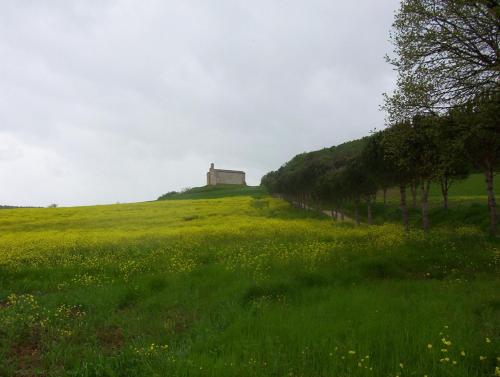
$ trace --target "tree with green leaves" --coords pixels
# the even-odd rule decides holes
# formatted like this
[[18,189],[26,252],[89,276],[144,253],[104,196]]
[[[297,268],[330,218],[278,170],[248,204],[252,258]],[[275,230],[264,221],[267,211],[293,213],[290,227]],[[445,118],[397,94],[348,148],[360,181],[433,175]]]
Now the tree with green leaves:
[[383,191],[383,200],[384,208],[386,207],[387,199],[387,190],[397,183],[397,177],[395,174],[395,170],[390,161],[386,158],[382,144],[383,140],[383,131],[372,133],[361,153],[360,159],[361,158],[365,167],[366,171],[370,173],[375,181],[377,186]]
[[415,162],[412,151],[413,147],[412,142],[414,138],[413,131],[410,122],[399,122],[384,130],[383,134],[382,143],[385,159],[390,163],[394,170],[395,177],[399,187],[400,195],[400,206],[403,224],[407,231],[409,227],[409,221],[406,191],[407,185],[415,178],[414,171]]
[[[499,137],[482,125],[493,124],[498,128],[498,121],[494,114],[499,112],[497,97],[500,90],[500,2],[496,0],[402,0],[399,10],[396,14],[390,38],[394,48],[394,54],[386,59],[395,67],[398,74],[396,91],[389,95],[384,95],[384,104],[382,108],[386,111],[389,125],[405,123],[416,117],[444,115],[450,110],[461,125],[468,125],[469,129],[464,131],[468,136],[468,154],[485,172],[492,233],[496,233],[496,215],[492,176],[495,146],[488,146],[488,153],[474,146],[484,142],[489,143],[492,137]],[[442,172],[442,191],[447,205],[447,190],[449,186],[447,175]],[[456,133],[463,131],[457,128]]]
[[431,110],[437,112],[465,104],[483,93],[498,89],[500,69],[500,4],[498,0],[402,0],[394,21],[390,39],[394,47],[394,55],[386,58],[398,71],[398,88],[385,104],[396,109],[389,114],[395,116],[394,120],[401,121],[398,115],[404,115],[407,120],[413,115]]
[[442,116],[434,117],[433,121],[435,125],[433,135],[434,142],[439,150],[438,158],[436,167],[437,179],[443,199],[443,205],[444,209],[448,210],[448,193],[450,188],[456,181],[466,179],[471,170],[471,164],[468,158],[465,147],[466,139],[464,134],[458,125],[449,114]]
[[487,200],[490,217],[490,232],[493,236],[497,234],[497,219],[496,202],[493,185],[495,171],[500,170],[500,93],[497,91],[493,93],[486,93],[469,102],[466,106],[460,108],[451,112],[454,119],[459,125],[464,135],[465,141],[465,149],[469,158],[474,164],[476,168],[484,172],[486,184]]
[[350,160],[348,164],[340,171],[340,181],[344,188],[346,194],[346,198],[354,205],[354,215],[356,223],[360,224],[359,207],[362,199],[366,202],[367,208],[367,215],[368,223],[372,224],[372,206],[377,190],[377,185],[371,174],[367,171],[366,166],[363,165],[363,161],[359,156]]
[[438,127],[438,117],[433,116],[421,117],[416,116],[411,123],[412,130],[411,137],[412,148],[409,151],[414,165],[413,169],[416,179],[419,184],[421,192],[420,198],[421,202],[422,220],[422,224],[424,231],[428,231],[429,227],[429,206],[428,199],[431,182],[437,178],[439,173],[438,167],[439,163],[440,151],[436,139]]
[[337,220],[339,213],[342,221],[344,217],[344,207],[347,195],[346,188],[341,179],[342,178],[339,170],[334,170],[332,169],[321,176],[315,187],[315,195],[325,208],[331,210],[332,218]]

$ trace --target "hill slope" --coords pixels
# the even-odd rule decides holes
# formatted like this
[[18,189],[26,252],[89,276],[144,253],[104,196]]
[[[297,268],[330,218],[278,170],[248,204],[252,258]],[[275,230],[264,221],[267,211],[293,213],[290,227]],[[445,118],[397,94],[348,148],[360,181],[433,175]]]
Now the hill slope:
[[142,376],[146,375],[205,376],[383,376],[391,375],[468,376],[493,375],[499,346],[499,314],[498,242],[487,239],[475,227],[433,230],[426,238],[418,230],[406,235],[398,225],[356,227],[335,225],[330,220],[311,211],[295,210],[283,201],[268,197],[236,196],[216,199],[174,200],[105,206],[46,209],[20,209],[0,211],[0,375],[36,375],[38,370],[47,376]]
[[209,199],[239,196],[249,196],[255,198],[261,198],[267,194],[266,188],[259,186],[250,186],[221,184],[214,186],[206,186],[191,188],[182,192],[170,192],[159,197],[158,200],[175,200],[198,199]]

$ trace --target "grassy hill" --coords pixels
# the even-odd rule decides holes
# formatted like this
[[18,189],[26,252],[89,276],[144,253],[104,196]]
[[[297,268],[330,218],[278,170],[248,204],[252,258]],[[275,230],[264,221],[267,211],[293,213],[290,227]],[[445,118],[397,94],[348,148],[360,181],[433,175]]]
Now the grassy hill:
[[352,156],[358,154],[362,151],[366,144],[368,139],[367,137],[364,137],[360,139],[357,139],[346,142],[343,143],[331,148],[331,149],[336,151],[336,153],[341,154]]
[[[480,174],[471,174],[468,178],[454,183],[451,187],[449,193],[449,210],[443,209],[443,200],[438,183],[432,183],[429,195],[430,220],[431,226],[436,226],[452,228],[459,226],[473,226],[487,233],[489,226],[489,214],[487,206],[487,197],[484,179],[484,175]],[[380,192],[373,208],[374,220],[377,225],[386,222],[399,223],[401,217],[399,208],[400,196],[399,189],[394,188],[388,191],[387,199],[388,203],[385,208],[382,202],[382,193]],[[407,191],[407,199],[409,207],[410,223],[412,227],[419,228],[421,225],[421,214],[419,194],[418,191],[416,207],[412,209],[412,199],[409,188]],[[494,185],[496,198],[500,197],[500,175],[496,175]],[[361,219],[366,222],[366,213],[362,204],[360,208]],[[352,217],[353,207],[347,209],[349,213]]]
[[182,192],[170,192],[159,197],[158,200],[177,200],[210,199],[226,197],[243,196],[249,196],[255,198],[260,198],[268,194],[265,188],[261,186],[246,186],[240,185],[220,184],[215,186],[207,186],[191,188]]
[[[481,201],[487,199],[485,178],[484,174],[471,174],[467,179],[458,181],[453,184],[450,189],[449,195],[455,202],[467,200],[465,201],[477,200]],[[434,201],[441,201],[441,193],[438,184],[433,184],[429,193],[429,196],[433,198]],[[500,196],[500,175],[497,174],[494,178],[494,185],[495,195]]]
[[176,200],[104,206],[46,209],[13,209],[0,212],[0,376],[397,376],[492,376],[500,356],[499,241],[488,238],[477,226],[435,227],[426,237],[418,229],[405,234],[399,225],[365,226],[339,225],[311,211],[300,211],[251,187],[230,188],[233,195],[248,190],[249,194],[210,199],[229,189],[221,186],[212,190],[197,189]]

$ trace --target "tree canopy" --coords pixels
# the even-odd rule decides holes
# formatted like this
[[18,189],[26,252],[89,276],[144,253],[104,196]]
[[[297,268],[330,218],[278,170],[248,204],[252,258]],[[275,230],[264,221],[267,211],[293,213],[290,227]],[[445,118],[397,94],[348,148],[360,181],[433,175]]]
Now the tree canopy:
[[394,66],[398,73],[397,89],[392,94],[386,95],[384,108],[388,111],[390,122],[403,120],[417,113],[428,112],[441,112],[459,105],[463,105],[484,93],[498,90],[500,70],[500,6],[498,0],[402,0],[399,10],[396,14],[390,38],[394,48],[393,54],[386,58]]

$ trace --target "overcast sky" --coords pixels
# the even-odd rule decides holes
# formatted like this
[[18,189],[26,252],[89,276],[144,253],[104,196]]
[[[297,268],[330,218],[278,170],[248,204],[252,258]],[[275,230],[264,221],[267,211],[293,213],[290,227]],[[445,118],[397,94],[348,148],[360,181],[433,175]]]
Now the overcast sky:
[[398,0],[367,0],[351,1],[329,0],[179,0],[175,1],[157,0],[77,0],[0,0],[0,204],[23,205],[80,205],[151,200],[168,191],[205,184],[205,174],[211,162],[220,168],[246,170],[248,184],[258,184],[263,174],[278,167],[296,154],[338,144],[368,134],[374,127],[383,128],[384,114],[379,111],[383,93],[394,86],[395,74],[382,57],[392,50],[387,39]]

